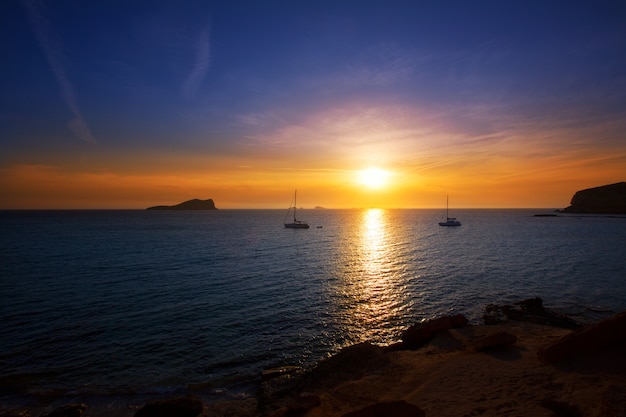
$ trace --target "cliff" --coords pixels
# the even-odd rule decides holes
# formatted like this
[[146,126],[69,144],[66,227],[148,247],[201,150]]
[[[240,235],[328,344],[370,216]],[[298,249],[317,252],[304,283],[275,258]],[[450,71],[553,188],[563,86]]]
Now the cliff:
[[214,203],[213,199],[202,200],[196,199],[192,199],[173,206],[165,206],[165,205],[150,207],[146,210],[217,210]]
[[565,213],[613,214],[626,214],[626,181],[618,183],[577,191],[574,195],[569,206],[561,211]]

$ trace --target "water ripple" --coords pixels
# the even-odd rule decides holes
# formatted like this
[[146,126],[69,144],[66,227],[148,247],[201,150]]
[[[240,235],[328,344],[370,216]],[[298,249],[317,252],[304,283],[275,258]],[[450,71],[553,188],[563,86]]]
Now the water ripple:
[[535,218],[528,210],[469,210],[456,213],[464,223],[460,228],[438,228],[440,212],[427,210],[302,210],[302,215],[313,227],[307,231],[282,228],[283,212],[268,210],[227,210],[205,213],[123,211],[2,212],[0,218],[0,353],[1,375],[26,375],[34,389],[153,389],[212,381],[215,385],[254,377],[265,367],[287,364],[310,364],[346,345],[366,340],[387,344],[397,340],[404,327],[423,319],[458,311],[477,321],[484,303],[514,301],[519,297],[541,296],[551,308],[578,315],[590,306],[603,311],[626,310],[626,219],[590,217]]

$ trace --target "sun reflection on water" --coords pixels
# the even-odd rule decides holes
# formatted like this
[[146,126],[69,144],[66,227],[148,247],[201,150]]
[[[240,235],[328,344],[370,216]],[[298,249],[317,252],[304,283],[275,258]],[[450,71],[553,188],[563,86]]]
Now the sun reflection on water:
[[366,340],[379,343],[389,342],[398,338],[395,332],[398,324],[403,318],[403,314],[408,304],[405,278],[402,273],[403,269],[403,260],[396,230],[393,226],[390,211],[382,209],[369,209],[363,211],[358,227],[358,238],[349,250],[349,255],[352,272],[344,282],[342,290],[344,298],[344,315],[345,325],[350,328],[355,336],[353,342]]
[[[386,236],[386,223],[387,219],[386,214],[383,209],[370,209],[364,211],[361,226],[361,232],[360,247],[361,255],[360,257],[364,271],[365,277],[370,278],[377,277],[384,272],[384,263],[386,255],[388,255]],[[373,288],[365,288],[370,290]]]

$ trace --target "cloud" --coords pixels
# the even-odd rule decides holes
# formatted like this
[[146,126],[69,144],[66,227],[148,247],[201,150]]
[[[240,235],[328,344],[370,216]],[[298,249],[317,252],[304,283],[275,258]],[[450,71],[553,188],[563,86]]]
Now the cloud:
[[382,44],[374,45],[354,60],[339,77],[340,82],[347,85],[358,86],[385,86],[402,83],[410,81],[415,74],[416,67],[418,63],[415,53],[393,44]]
[[89,128],[81,117],[78,116],[74,118],[69,122],[69,129],[73,132],[75,136],[87,142],[92,143],[97,143],[97,141],[94,137]]
[[195,45],[195,60],[193,68],[183,83],[182,88],[183,98],[188,99],[194,96],[203,82],[210,67],[210,28],[207,26],[198,36]]
[[48,22],[44,15],[44,6],[42,2],[38,0],[23,0],[23,3],[27,9],[32,29],[43,50],[48,62],[61,90],[62,97],[74,117],[69,123],[69,127],[76,137],[88,143],[97,143],[96,139],[91,132],[83,117],[78,105],[72,85],[66,73],[65,57],[61,45],[51,36],[49,28]]

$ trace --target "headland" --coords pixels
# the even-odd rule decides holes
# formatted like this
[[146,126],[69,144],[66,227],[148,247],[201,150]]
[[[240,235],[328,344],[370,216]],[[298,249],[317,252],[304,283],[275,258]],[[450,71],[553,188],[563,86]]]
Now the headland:
[[577,191],[574,195],[571,200],[570,206],[562,210],[563,213],[592,214],[626,214],[626,181],[613,184],[607,185]]

